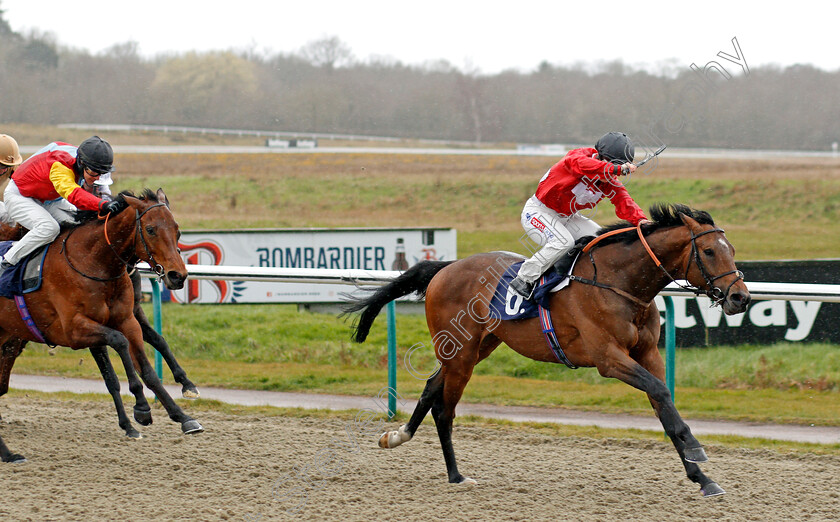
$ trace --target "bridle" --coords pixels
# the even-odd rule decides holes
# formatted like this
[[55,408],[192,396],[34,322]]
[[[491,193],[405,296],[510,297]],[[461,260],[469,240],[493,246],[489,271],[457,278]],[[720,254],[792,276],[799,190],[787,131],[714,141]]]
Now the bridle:
[[[696,295],[704,294],[712,300],[712,305],[716,306],[721,304],[729,294],[733,285],[744,278],[744,274],[739,270],[735,269],[713,277],[709,273],[702,261],[696,242],[697,238],[713,233],[726,233],[723,229],[715,228],[696,234],[690,229],[691,237],[692,253],[685,267],[683,280],[687,280],[687,276],[692,260],[697,264],[699,270],[705,281],[708,288],[704,290],[691,284],[685,285],[679,283],[677,279],[672,276],[657,257],[646,240],[641,229],[641,225],[634,227],[628,227],[612,231],[597,237],[583,248],[582,252],[588,253],[594,268],[595,264],[591,249],[604,238],[628,231],[636,230],[641,242],[649,256],[657,266],[664,272],[668,279],[679,287],[692,292]],[[601,287],[610,289],[640,304],[648,305],[637,298],[617,288],[570,275],[570,279]],[[735,278],[724,291],[714,285],[715,281],[732,274],[737,274]]]
[[[708,287],[708,290],[702,290],[696,287],[689,285],[683,286],[673,279],[665,269],[659,265],[665,272],[673,282],[682,288],[687,289],[698,295],[702,293],[709,297],[712,301],[713,306],[719,305],[725,300],[734,284],[741,280],[744,280],[744,274],[739,270],[735,269],[713,277],[709,275],[699,253],[696,243],[696,239],[704,235],[711,233],[719,233],[724,234],[724,230],[719,228],[714,228],[695,235],[691,230],[692,255]],[[736,274],[736,278],[728,285],[725,292],[712,284],[717,280],[731,274]],[[683,279],[686,280],[688,270],[690,266],[691,259],[686,265]]]
[[[165,206],[165,203],[157,203],[148,207],[141,212],[135,210],[135,219],[136,229],[134,238],[135,246],[138,236],[149,259],[150,265],[159,278],[163,277],[164,273],[164,267],[156,261],[152,252],[147,243],[141,222],[142,217],[150,210],[157,207]],[[67,255],[66,242],[75,230],[75,227],[65,237],[62,243],[62,251],[67,264],[75,271],[84,277],[99,282],[109,282],[121,278],[123,274],[108,278],[102,278],[86,274],[74,266]],[[114,254],[124,265],[128,266],[133,261],[130,257],[128,260],[123,259],[110,240],[107,228],[110,214],[105,216],[104,230],[104,234],[107,244],[111,249]]]

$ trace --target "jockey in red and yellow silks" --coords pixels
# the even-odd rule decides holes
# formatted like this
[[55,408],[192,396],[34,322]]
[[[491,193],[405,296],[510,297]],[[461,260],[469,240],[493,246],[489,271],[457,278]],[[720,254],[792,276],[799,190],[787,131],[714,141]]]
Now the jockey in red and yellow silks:
[[77,159],[77,147],[61,142],[53,142],[32,155],[18,169],[14,175],[13,179],[21,195],[44,202],[48,202],[63,198],[80,210],[99,210],[102,200],[82,189],[81,182],[84,178],[79,176],[74,170]]
[[63,142],[53,142],[35,153],[17,168],[4,192],[4,201],[10,219],[28,229],[27,234],[8,250],[0,262],[0,271],[16,264],[27,255],[55,239],[60,231],[60,223],[73,222],[73,212],[77,210],[88,210],[112,213],[124,209],[124,204],[99,198],[82,188],[83,183],[92,184],[102,176],[113,171],[113,152],[110,144],[95,135],[84,141],[78,148]]

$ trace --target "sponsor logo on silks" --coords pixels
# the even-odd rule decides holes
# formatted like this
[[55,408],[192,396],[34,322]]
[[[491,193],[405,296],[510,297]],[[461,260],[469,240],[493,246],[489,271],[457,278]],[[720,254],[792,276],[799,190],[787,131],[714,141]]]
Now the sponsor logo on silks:
[[532,217],[530,221],[532,225],[536,228],[541,231],[545,231],[546,226],[535,216],[533,217]]
[[[222,303],[229,300],[231,288],[228,282],[215,280],[201,281],[192,279],[188,279],[184,289],[172,292],[172,297],[175,302],[187,303],[200,302],[207,302],[209,297],[211,302]],[[221,265],[224,258],[224,252],[221,246],[213,241],[208,240],[195,243],[178,242],[182,256],[186,264],[198,264]],[[201,296],[206,292],[210,292],[205,296]]]

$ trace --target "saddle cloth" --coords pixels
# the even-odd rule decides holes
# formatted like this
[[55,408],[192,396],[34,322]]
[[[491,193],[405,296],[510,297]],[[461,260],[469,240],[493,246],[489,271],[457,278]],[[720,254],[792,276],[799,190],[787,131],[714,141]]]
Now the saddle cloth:
[[501,320],[515,320],[532,318],[539,316],[539,306],[549,310],[550,294],[561,290],[569,284],[568,276],[572,271],[577,260],[577,252],[572,257],[572,263],[563,269],[562,273],[558,272],[555,265],[538,280],[531,300],[525,300],[509,288],[509,283],[517,274],[522,262],[511,265],[502,275],[490,304],[491,308],[498,312]]
[[[47,245],[32,253],[19,263],[3,272],[0,276],[0,296],[7,298],[14,298],[15,295],[21,295],[35,291],[40,288],[42,280],[42,270],[44,261],[49,245]],[[14,242],[10,241],[0,242],[0,255],[4,254],[10,249]]]

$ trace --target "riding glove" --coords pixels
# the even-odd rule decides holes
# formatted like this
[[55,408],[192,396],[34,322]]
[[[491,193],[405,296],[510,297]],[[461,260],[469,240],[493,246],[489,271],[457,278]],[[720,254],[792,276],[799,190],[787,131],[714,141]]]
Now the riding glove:
[[110,201],[103,201],[100,207],[100,214],[116,214],[127,208],[128,205],[125,200],[118,199]]

